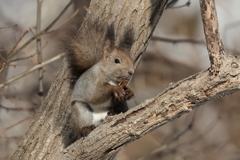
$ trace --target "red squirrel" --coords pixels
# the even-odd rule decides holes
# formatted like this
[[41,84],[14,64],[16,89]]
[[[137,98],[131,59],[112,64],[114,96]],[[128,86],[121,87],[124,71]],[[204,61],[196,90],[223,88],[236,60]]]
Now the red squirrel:
[[101,53],[90,53],[84,50],[88,47],[83,46],[81,36],[77,35],[70,40],[69,42],[64,44],[65,50],[69,64],[72,73],[79,73],[81,75],[76,82],[71,97],[70,104],[72,108],[72,118],[74,125],[74,131],[78,139],[79,138],[86,136],[96,127],[101,124],[106,115],[112,115],[127,111],[128,109],[126,101],[133,98],[134,94],[126,85],[129,80],[132,76],[134,72],[134,63],[129,53],[134,41],[133,32],[131,29],[127,29],[120,40],[119,45],[115,47],[115,34],[113,25],[107,27],[107,32],[104,39],[104,44],[99,52]]

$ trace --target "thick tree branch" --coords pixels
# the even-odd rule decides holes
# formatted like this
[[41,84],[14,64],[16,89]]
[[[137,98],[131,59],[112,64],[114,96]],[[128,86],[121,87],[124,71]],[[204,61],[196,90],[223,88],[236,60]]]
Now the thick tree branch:
[[224,66],[219,75],[213,78],[209,75],[209,70],[204,71],[189,77],[170,86],[161,94],[154,99],[150,99],[128,111],[126,114],[118,115],[113,118],[109,117],[104,124],[95,129],[89,136],[84,139],[82,139],[70,146],[60,154],[58,158],[69,159],[71,158],[76,159],[90,159],[92,158],[97,159],[104,155],[104,159],[108,159],[111,157],[125,145],[141,137],[147,133],[168,122],[190,111],[194,108],[203,104],[210,100],[230,94],[239,90],[240,88],[240,71],[238,67],[240,64],[240,60],[228,55],[222,65]]

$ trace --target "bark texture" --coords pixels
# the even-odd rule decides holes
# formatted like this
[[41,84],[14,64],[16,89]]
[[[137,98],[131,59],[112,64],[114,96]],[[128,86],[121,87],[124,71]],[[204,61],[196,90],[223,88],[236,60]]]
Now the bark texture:
[[222,42],[220,38],[220,35],[218,27],[218,22],[217,15],[215,7],[215,3],[214,0],[200,0],[201,10],[202,18],[204,26],[204,30],[206,41],[207,47],[209,54],[209,56],[211,63],[210,73],[213,74],[218,74],[219,70],[220,72],[221,65],[223,60],[224,50]]
[[[70,121],[71,109],[68,104],[69,99],[72,91],[70,85],[69,77],[71,77],[65,60],[60,70],[45,99],[29,129],[23,139],[18,148],[11,159],[16,160],[20,159],[25,160],[52,159],[50,160],[69,159],[76,159],[80,158],[79,155],[66,153],[65,147],[70,143],[68,137],[70,133],[72,125]],[[104,26],[113,24],[116,32],[116,37],[120,37],[125,30],[126,26],[133,28],[135,32],[134,31],[135,42],[131,50],[131,55],[135,61],[135,67],[139,62],[141,57],[146,48],[152,33],[165,7],[167,0],[144,0],[146,1],[138,0],[134,1],[122,0],[117,1],[107,0],[103,1],[97,0],[92,0],[86,17],[81,27],[78,31],[79,34],[87,39],[100,43],[98,44],[90,43],[85,45],[91,51],[97,50],[95,46],[98,46],[102,43],[104,33],[107,30],[101,30],[102,34],[97,33],[96,26],[100,28],[105,28]],[[125,143],[119,144],[119,146],[112,150],[112,144],[102,144],[100,140],[98,145],[91,145],[90,148],[83,148],[88,150],[84,159],[97,159],[100,157],[112,158],[120,149]],[[99,139],[103,139],[105,134],[99,134],[101,135],[96,135]],[[121,141],[112,142],[108,141],[116,146]],[[80,151],[83,147],[73,149],[79,151]],[[96,146],[106,146],[104,147],[99,147],[96,151]],[[96,155],[92,152],[93,148],[97,154]],[[80,140],[74,144],[82,143]],[[86,138],[87,141],[83,143],[90,144]],[[119,43],[118,38],[116,43]]]
[[[15,154],[13,155],[12,159],[62,159],[66,160],[71,159],[112,159],[119,150],[125,145],[141,137],[156,128],[207,102],[207,101],[227,95],[240,90],[240,72],[239,68],[240,62],[239,58],[225,54],[218,30],[218,25],[214,2],[213,0],[200,0],[202,18],[205,31],[207,46],[211,63],[211,68],[196,74],[174,84],[169,85],[165,91],[156,97],[146,101],[125,113],[112,117],[107,117],[104,123],[91,132],[88,136],[77,141],[64,149],[64,145],[68,139],[63,136],[68,135],[68,131],[71,125],[69,121],[71,110],[67,104],[70,93],[68,78],[69,73],[65,62],[58,75],[36,117]],[[140,58],[146,47],[152,32],[166,4],[164,0],[129,1],[125,0],[117,1],[112,1],[108,0],[99,2],[97,0],[91,2],[88,15],[83,23],[82,34],[89,28],[87,26],[89,19],[99,19],[104,25],[107,21],[109,25],[114,21],[114,26],[119,33],[123,30],[123,26],[130,23],[136,31],[136,41],[131,51],[131,55],[135,60],[135,66],[139,63]]]

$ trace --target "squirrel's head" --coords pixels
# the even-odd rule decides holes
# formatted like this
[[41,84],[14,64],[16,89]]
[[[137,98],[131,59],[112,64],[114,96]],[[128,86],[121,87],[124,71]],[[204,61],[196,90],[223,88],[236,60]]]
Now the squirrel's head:
[[134,70],[133,61],[128,52],[126,52],[126,51],[114,48],[110,51],[108,50],[104,50],[103,58],[102,60],[103,66],[103,70],[105,73],[105,74],[109,79],[110,80],[117,83],[118,84],[123,78],[129,80],[133,74],[134,72]]
[[133,61],[129,54],[130,51],[134,41],[134,34],[133,30],[129,27],[125,27],[127,28],[124,30],[124,32],[120,38],[119,43],[116,47],[115,42],[115,37],[114,26],[113,24],[108,27],[105,39],[106,39],[103,49],[104,51],[102,60],[103,66],[102,64],[103,70],[101,71],[105,72],[105,76],[111,81],[115,82],[117,85],[122,79],[126,79],[129,80],[133,74],[134,72],[134,68]]

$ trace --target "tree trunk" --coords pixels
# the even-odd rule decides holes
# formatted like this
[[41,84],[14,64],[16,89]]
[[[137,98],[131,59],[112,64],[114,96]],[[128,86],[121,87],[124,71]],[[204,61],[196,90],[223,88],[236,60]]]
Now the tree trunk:
[[[118,134],[125,135],[118,131],[119,126],[115,122],[113,127],[107,132],[100,133],[102,128],[106,131],[105,125],[104,125],[95,130],[98,132],[92,132],[89,137],[93,136],[99,140],[94,142],[95,139],[89,141],[89,138],[82,139],[74,144],[82,143],[81,147],[74,148],[74,155],[65,154],[66,150],[63,149],[69,144],[69,135],[71,131],[72,125],[70,121],[71,109],[68,104],[69,99],[72,92],[69,79],[70,75],[66,61],[64,59],[64,62],[42,105],[39,109],[37,114],[19,146],[11,159],[16,160],[22,159],[25,160],[49,159],[53,160],[66,159],[98,159],[101,157],[106,157],[106,159],[111,159],[123,146],[136,138],[135,136],[131,136],[125,139],[116,139]],[[135,67],[138,64],[146,48],[152,33],[163,11],[164,11],[167,0],[138,0],[134,1],[122,0],[106,0],[102,1],[98,0],[92,0],[86,17],[78,33],[91,40],[92,38],[102,40],[102,35],[93,35],[96,25],[90,22],[98,22],[98,25],[103,26],[113,24],[118,37],[124,30],[126,26],[131,26],[135,32],[134,31],[135,42],[130,53],[135,62]],[[113,125],[114,119],[122,117],[123,115],[113,116],[112,122],[107,124]],[[88,49],[91,51],[95,49],[91,44]],[[106,136],[110,136],[106,144],[105,142]],[[84,157],[79,157],[78,153],[79,153]],[[112,130],[114,128],[118,129],[116,131]],[[116,132],[116,136],[112,134]]]

